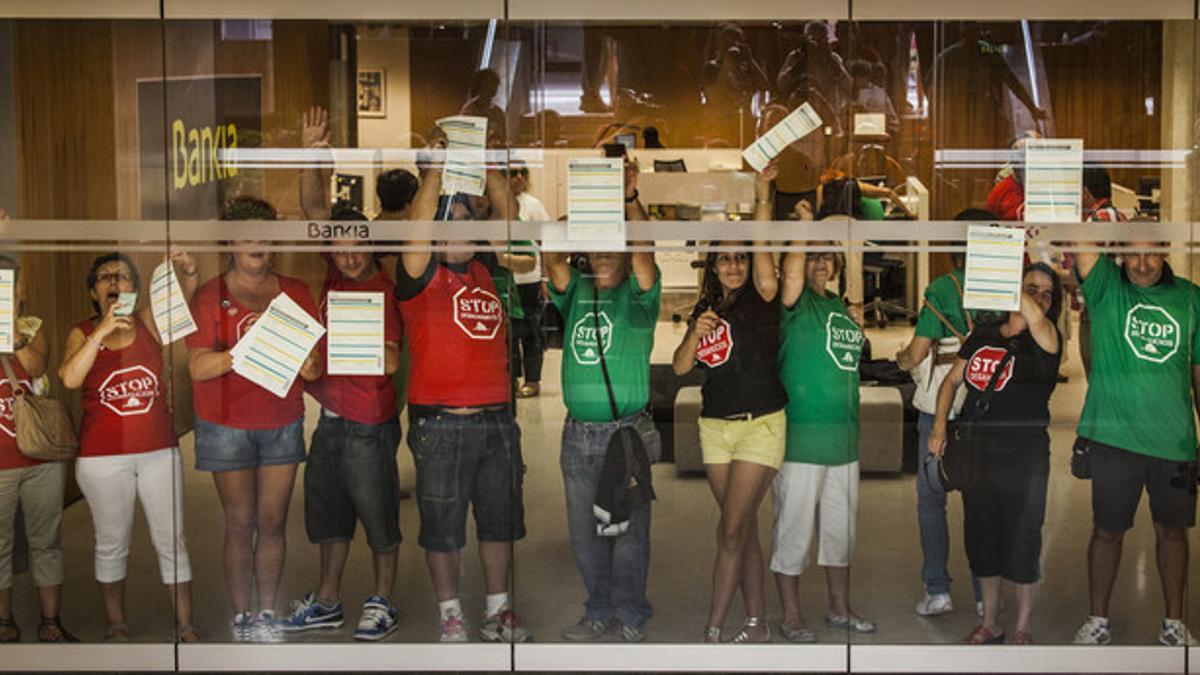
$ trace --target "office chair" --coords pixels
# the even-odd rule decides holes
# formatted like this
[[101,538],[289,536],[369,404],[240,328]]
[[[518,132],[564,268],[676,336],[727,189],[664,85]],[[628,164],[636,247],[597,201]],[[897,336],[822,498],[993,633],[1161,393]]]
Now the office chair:
[[863,252],[863,269],[864,277],[867,282],[864,289],[864,320],[871,320],[879,328],[886,328],[890,318],[899,317],[915,324],[918,314],[915,310],[908,308],[904,301],[905,283],[902,276],[905,262],[893,258],[889,258],[882,252]]

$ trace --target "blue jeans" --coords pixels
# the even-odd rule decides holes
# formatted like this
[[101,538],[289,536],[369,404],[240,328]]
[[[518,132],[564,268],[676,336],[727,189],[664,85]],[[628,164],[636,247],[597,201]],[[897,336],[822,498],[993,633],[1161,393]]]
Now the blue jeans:
[[629,530],[616,538],[597,536],[593,506],[608,441],[619,425],[632,426],[637,414],[616,422],[600,423],[585,423],[568,416],[564,425],[560,463],[564,479],[570,544],[587,592],[585,617],[594,621],[607,622],[614,616],[625,625],[641,630],[652,613],[652,608],[646,596],[646,588],[649,565],[651,512],[649,504],[631,513]]
[[[949,593],[952,580],[948,572],[949,536],[946,513],[946,493],[937,475],[936,462],[929,461],[928,440],[932,430],[935,416],[921,411],[918,424],[919,436],[917,475],[917,511],[921,545],[923,554],[922,577],[926,592],[932,595]],[[978,580],[972,575],[972,581],[976,602],[981,598]]]

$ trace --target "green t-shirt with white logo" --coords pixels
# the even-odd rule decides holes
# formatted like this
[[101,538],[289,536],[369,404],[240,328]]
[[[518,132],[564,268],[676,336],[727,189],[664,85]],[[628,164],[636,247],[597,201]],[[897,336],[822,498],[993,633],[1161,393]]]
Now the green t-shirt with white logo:
[[858,367],[864,341],[864,334],[848,315],[841,299],[832,294],[818,294],[806,288],[792,308],[782,308],[780,349],[778,354],[780,375],[788,395],[787,414],[787,437],[785,461],[827,465],[846,464],[858,460],[859,416],[859,380]]
[[1133,452],[1175,461],[1190,461],[1197,457],[1190,367],[1200,362],[1200,301],[1195,284],[1173,275],[1153,287],[1144,288],[1131,283],[1112,259],[1102,256],[1081,285],[1092,324],[1092,366],[1086,398],[1077,431],[1081,437]]
[[570,281],[565,291],[559,294],[550,283],[550,298],[565,319],[562,374],[563,401],[570,415],[583,422],[605,422],[613,419],[599,358],[601,342],[620,418],[645,409],[649,402],[650,361],[661,293],[661,273],[656,270],[656,282],[650,290],[642,291],[633,273],[617,287],[599,290],[599,340],[593,308],[597,307],[594,281],[572,268]]

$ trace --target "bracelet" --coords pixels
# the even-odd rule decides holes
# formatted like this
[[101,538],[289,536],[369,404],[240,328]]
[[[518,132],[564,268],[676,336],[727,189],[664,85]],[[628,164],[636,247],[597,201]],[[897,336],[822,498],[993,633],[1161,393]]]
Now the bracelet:
[[101,351],[105,350],[105,346],[90,335],[85,338],[87,342],[97,349],[97,351]]
[[640,195],[639,190],[635,188],[633,195],[625,198],[625,203],[629,204],[633,203],[637,201]]

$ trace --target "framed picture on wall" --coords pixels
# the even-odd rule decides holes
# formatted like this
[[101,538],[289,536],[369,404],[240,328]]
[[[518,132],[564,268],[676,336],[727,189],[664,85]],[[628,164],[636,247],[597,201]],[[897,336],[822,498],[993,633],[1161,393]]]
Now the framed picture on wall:
[[358,116],[372,118],[383,118],[387,117],[386,100],[386,73],[384,68],[360,68],[357,73],[357,108]]

